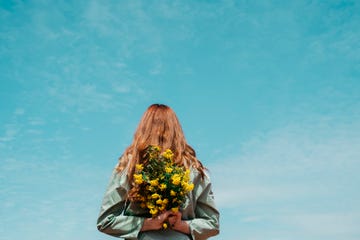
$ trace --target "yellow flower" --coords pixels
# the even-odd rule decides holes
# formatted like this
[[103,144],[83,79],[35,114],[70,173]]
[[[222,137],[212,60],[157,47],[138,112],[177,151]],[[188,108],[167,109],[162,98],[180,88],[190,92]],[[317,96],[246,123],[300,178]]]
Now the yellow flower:
[[134,179],[134,182],[137,184],[142,184],[143,182],[143,178],[142,174],[135,174],[133,175]]
[[178,207],[175,207],[170,209],[175,213],[176,213],[180,210],[179,209]]
[[163,223],[163,229],[166,229],[168,227],[167,224],[168,223]]
[[170,149],[166,149],[164,153],[162,154],[165,158],[170,159],[172,159],[174,155]]
[[156,207],[151,203],[151,202],[147,202],[146,205],[148,209],[152,209]]
[[159,189],[163,191],[164,190],[167,188],[166,184],[162,183],[161,185],[160,183]]
[[150,209],[149,213],[150,211],[150,214],[155,215],[158,213],[158,209],[154,208]]
[[160,151],[160,147],[158,146],[154,146],[154,150],[159,151]]
[[172,190],[170,192],[171,197],[172,196],[176,196],[176,192]]
[[169,202],[167,198],[165,198],[164,200],[163,198],[163,202],[162,200],[163,204],[165,204],[165,205],[169,203],[167,202]]
[[189,184],[190,183],[186,182],[183,181],[182,183],[183,189],[185,192],[189,192],[193,190],[194,186],[194,184],[193,183]]
[[162,200],[160,199],[159,198],[156,202],[156,204],[161,205],[162,204]]
[[151,195],[152,200],[153,199],[157,199],[161,197],[159,194],[155,193]]
[[192,191],[194,188],[194,184],[193,183],[186,185],[188,186],[186,190],[187,191]]
[[136,164],[135,168],[137,169],[135,170],[142,171],[143,169],[143,165],[141,164]]
[[166,174],[167,173],[171,173],[173,170],[173,168],[169,167],[165,167]]
[[191,170],[187,169],[184,174],[183,180],[187,182],[190,180],[190,171]]
[[155,187],[158,186],[159,182],[158,183],[158,179],[155,179],[150,181],[151,186]]
[[175,185],[179,185],[181,181],[181,176],[179,174],[175,174],[170,178],[172,179],[172,183]]

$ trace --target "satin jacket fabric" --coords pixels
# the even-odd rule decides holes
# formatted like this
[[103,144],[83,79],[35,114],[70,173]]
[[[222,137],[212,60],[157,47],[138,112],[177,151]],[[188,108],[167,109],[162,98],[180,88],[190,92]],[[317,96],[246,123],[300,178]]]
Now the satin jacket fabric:
[[188,193],[185,203],[181,211],[183,220],[188,222],[191,234],[189,236],[170,229],[153,231],[140,232],[146,215],[146,210],[142,209],[136,205],[125,200],[130,186],[126,172],[127,169],[119,173],[114,169],[109,183],[103,199],[97,223],[97,227],[100,231],[113,236],[123,238],[127,240],[161,240],[165,239],[178,240],[204,240],[219,233],[219,213],[216,207],[209,177],[206,175],[203,179],[197,169],[191,168],[191,180],[195,186],[192,192]]

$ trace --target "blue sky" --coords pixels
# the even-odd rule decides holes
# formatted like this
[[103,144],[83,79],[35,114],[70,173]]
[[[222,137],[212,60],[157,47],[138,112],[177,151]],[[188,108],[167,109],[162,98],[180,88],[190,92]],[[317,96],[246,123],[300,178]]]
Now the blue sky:
[[177,113],[188,141],[197,151],[198,156],[210,170],[217,203],[221,213],[221,234],[213,239],[274,240],[356,240],[360,238],[360,192],[358,187],[360,180],[360,1],[230,1],[59,1],[52,3],[45,1],[0,1],[0,144],[1,218],[0,239],[46,239],[65,240],[74,239],[103,240],[112,238],[96,231],[95,225],[101,202],[110,174],[119,156],[128,144],[143,112],[152,102],[169,104]]

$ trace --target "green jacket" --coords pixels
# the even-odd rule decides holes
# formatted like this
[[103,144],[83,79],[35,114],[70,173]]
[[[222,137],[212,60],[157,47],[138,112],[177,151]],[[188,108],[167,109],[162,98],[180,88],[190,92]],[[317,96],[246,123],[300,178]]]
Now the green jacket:
[[204,240],[219,233],[219,212],[216,207],[209,177],[206,175],[203,179],[197,169],[191,168],[191,180],[195,186],[192,192],[188,193],[187,199],[181,211],[183,220],[187,221],[190,227],[191,236],[189,236],[170,229],[153,231],[140,232],[146,215],[145,210],[126,200],[127,193],[130,187],[126,171],[118,172],[114,169],[109,183],[103,199],[97,223],[97,227],[100,231],[113,236],[123,238],[127,240],[148,240],[157,239],[162,240],[166,239],[177,240],[189,239],[196,240]]

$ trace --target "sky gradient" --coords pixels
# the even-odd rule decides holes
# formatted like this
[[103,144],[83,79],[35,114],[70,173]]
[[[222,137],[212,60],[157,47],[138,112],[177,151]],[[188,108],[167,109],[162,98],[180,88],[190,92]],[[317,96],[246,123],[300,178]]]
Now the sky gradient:
[[360,1],[92,1],[0,1],[0,184],[1,220],[0,239],[106,240],[112,238],[96,231],[96,222],[102,198],[112,170],[122,152],[128,145],[143,112],[151,103],[163,103],[172,107],[178,115],[189,144],[194,147],[200,160],[209,168],[217,203],[221,213],[221,233],[213,240],[358,240],[360,236],[360,150]]

